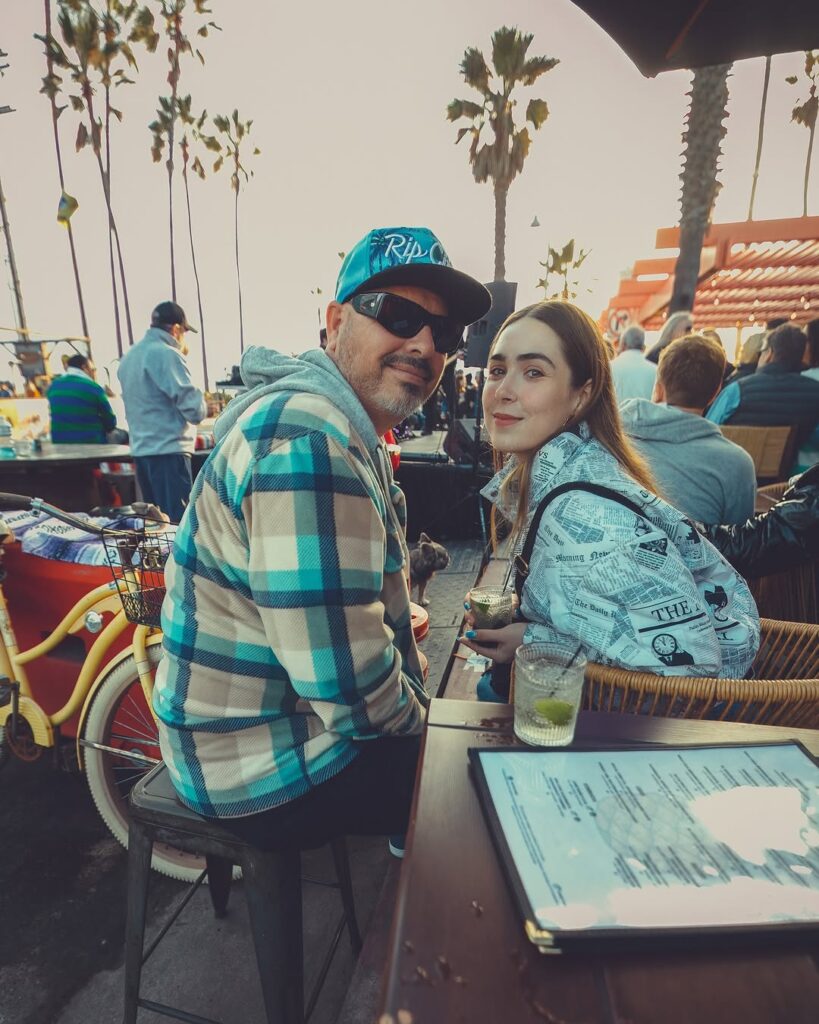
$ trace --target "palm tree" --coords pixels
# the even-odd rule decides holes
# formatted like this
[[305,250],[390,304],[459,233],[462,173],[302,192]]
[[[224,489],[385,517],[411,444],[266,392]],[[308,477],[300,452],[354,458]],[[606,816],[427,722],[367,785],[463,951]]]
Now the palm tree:
[[[58,123],[59,117],[64,107],[58,107],[56,100],[61,80],[55,73],[50,47],[45,48],[47,67],[47,74],[43,79],[43,84],[40,91],[48,97],[50,102],[56,156],[61,192],[65,194],[65,183]],[[67,231],[83,334],[86,338],[90,337],[85,308],[72,225],[70,219],[64,220]],[[46,38],[51,38],[51,0],[45,0],[44,5]]]
[[[817,97],[817,83],[819,83],[819,51],[806,51],[805,58],[805,74],[809,82],[808,98],[802,103],[796,106],[792,112],[792,121],[802,124],[809,129],[809,138],[804,179],[803,200],[803,216],[807,216],[807,204],[811,162],[819,105],[819,97]],[[790,84],[796,84],[797,76],[790,76],[785,80]]]
[[[179,113],[179,86],[182,56],[195,54],[203,65],[204,57],[199,49],[195,49],[185,31],[183,16],[187,5],[186,0],[159,0],[161,13],[165,23],[165,32],[169,42],[168,54],[169,68],[167,80],[171,87],[171,96],[159,98],[159,107],[156,120],[148,126],[154,137],[151,150],[155,162],[159,162],[167,139],[167,160],[169,216],[171,288],[173,301],[177,298],[174,244],[174,218],[173,195],[175,128]],[[197,35],[206,38],[210,30],[220,28],[214,22],[208,21],[198,27]],[[206,7],[207,0],[193,0],[193,5],[197,14],[206,16],[212,12]]]
[[690,94],[691,98],[683,138],[685,147],[682,181],[679,253],[675,269],[673,293],[669,305],[669,313],[692,309],[698,281],[702,245],[720,186],[717,178],[722,140],[726,132],[723,122],[727,116],[728,87],[727,80],[731,65],[723,64],[695,69]]
[[[213,118],[213,123],[220,136],[201,136],[206,147],[220,153],[213,165],[213,171],[218,172],[226,159],[233,164],[230,180],[234,195],[235,258],[237,279],[240,337],[240,353],[244,352],[243,311],[239,251],[239,199],[242,177],[247,183],[254,173],[252,169],[248,172],[242,161],[243,151],[253,120],[242,121],[236,109],[231,115],[218,115]],[[261,152],[257,147],[251,151],[254,156]]]
[[[115,244],[129,338],[133,344],[133,335],[122,251],[112,205],[111,188],[110,120],[111,114],[121,121],[122,113],[110,104],[111,88],[132,83],[124,69],[113,67],[118,58],[124,59],[129,68],[136,68],[136,62],[129,43],[121,34],[121,29],[136,13],[138,18],[143,16],[135,2],[125,3],[120,0],[107,0],[105,12],[101,17],[88,0],[58,0],[58,20],[64,46],[52,35],[37,37],[45,44],[52,66],[68,73],[77,90],[69,96],[70,107],[81,116],[75,147],[78,152],[90,145],[96,159],[108,215],[109,237],[109,255],[118,353],[122,354],[122,337],[114,255]],[[96,113],[94,97],[97,82],[103,86],[105,117],[104,122]],[[59,85],[59,79],[52,75],[52,85]]]
[[[543,290],[545,300],[552,299],[574,300],[577,296],[578,282],[575,275],[584,262],[591,250],[580,249],[575,257],[575,239],[571,238],[561,250],[548,247],[547,261],[539,261],[539,265],[544,268],[545,274],[537,283],[537,287]],[[549,279],[553,273],[562,279],[562,285],[559,290],[550,294]]]
[[[186,203],[188,231],[191,258],[196,288],[205,390],[209,391],[209,380],[207,359],[205,325],[201,289],[195,250],[188,173],[189,162],[193,171],[204,181],[206,175],[200,158],[196,155],[190,163],[190,149],[187,135],[184,131],[180,144],[180,149],[182,156],[182,174]],[[179,112],[183,124],[190,126],[194,139],[199,139],[207,115],[205,110],[195,119],[191,114],[191,99],[189,95],[179,100]]]
[[[558,65],[558,59],[541,56],[527,57],[527,51],[533,39],[533,34],[523,34],[517,28],[502,27],[494,32],[492,39],[492,63],[494,78],[481,51],[471,46],[465,51],[460,67],[465,82],[481,95],[481,103],[458,99],[451,101],[447,108],[447,118],[454,122],[463,117],[472,123],[458,130],[456,144],[467,135],[471,135],[469,159],[475,181],[481,184],[492,178],[495,203],[495,281],[505,280],[505,247],[507,194],[512,181],[521,172],[531,144],[530,134],[527,126],[517,127],[513,112],[518,100],[511,95],[517,86],[532,86],[540,76]],[[528,101],[525,120],[537,131],[549,116],[548,106],[543,99],[533,98]],[[485,128],[492,129],[491,141],[481,143],[481,135]]]
[[765,115],[769,85],[772,58],[769,54],[765,60],[765,67],[759,124],[757,146],[750,199],[749,203],[748,220],[752,220],[755,195],[757,186],[763,141]]

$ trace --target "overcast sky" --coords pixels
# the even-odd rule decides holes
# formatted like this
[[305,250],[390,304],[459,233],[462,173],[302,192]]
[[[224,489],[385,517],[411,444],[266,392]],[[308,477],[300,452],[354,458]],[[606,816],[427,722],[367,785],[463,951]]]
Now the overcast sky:
[[[449,99],[470,96],[459,74],[459,62],[468,44],[488,52],[491,32],[505,22],[535,34],[530,53],[557,57],[562,62],[529,92],[547,99],[552,114],[534,139],[528,162],[508,194],[507,279],[519,282],[519,304],[540,297],[535,287],[548,244],[561,247],[570,237],[592,252],[582,269],[581,304],[597,317],[633,260],[653,255],[656,228],[677,223],[682,125],[690,74],[677,71],[646,80],[610,38],[567,0],[413,0],[348,0],[343,4],[212,0],[213,16],[224,30],[204,41],[205,69],[190,59],[183,67],[182,91],[192,93],[194,106],[254,118],[252,137],[263,153],[254,161],[255,175],[239,199],[246,342],[298,353],[317,343],[318,307],[331,299],[341,250],[348,250],[370,227],[424,223],[438,233],[455,265],[486,281],[493,273],[493,200],[491,187],[473,182],[465,145],[454,146],[456,130],[444,117]],[[16,110],[0,118],[0,169],[29,326],[46,337],[81,334],[65,230],[54,221],[59,192],[48,101],[37,92],[46,66],[34,32],[43,32],[43,5],[32,0],[0,0],[0,44],[11,66],[0,83],[0,103]],[[149,132],[158,94],[166,91],[164,56],[142,54],[137,84],[119,89],[115,102],[125,114],[113,138],[113,203],[119,223],[136,335],[142,336],[152,306],[170,295],[165,172],[151,161]],[[191,185],[212,380],[239,358],[239,342],[230,185],[225,173]],[[61,120],[68,191],[81,202],[73,221],[96,361],[109,367],[116,358],[104,212],[99,180],[90,148],[75,156],[76,115],[67,109]],[[785,76],[801,73],[803,54],[774,56],[756,218],[799,216],[808,132],[790,121],[790,110],[806,90],[784,84]],[[717,220],[744,219],[750,191],[764,63],[761,59],[735,64]],[[180,181],[176,210],[179,300],[197,323]],[[6,268],[0,268],[0,326],[15,324]],[[819,213],[819,169],[814,170],[808,212]],[[193,375],[201,380],[201,360],[196,350],[190,355]]]

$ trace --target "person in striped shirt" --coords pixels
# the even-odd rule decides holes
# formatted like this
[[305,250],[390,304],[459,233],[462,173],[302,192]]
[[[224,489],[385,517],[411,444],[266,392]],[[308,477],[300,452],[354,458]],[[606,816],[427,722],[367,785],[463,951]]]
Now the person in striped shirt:
[[47,399],[49,403],[52,441],[59,444],[105,443],[107,434],[116,427],[116,417],[103,388],[96,380],[96,367],[89,357],[78,354],[68,359],[65,373],[52,381],[47,392]]
[[398,835],[406,831],[427,694],[411,625],[404,496],[393,479],[383,434],[421,405],[437,387],[447,358],[459,349],[465,325],[484,316],[492,300],[482,284],[453,269],[438,239],[426,228],[388,228],[368,233],[346,256],[326,317],[328,346],[293,358],[256,346],[246,350],[240,369],[248,391],[234,399],[214,426],[218,444],[197,477],[166,568],[167,595],[162,613],[164,655],[158,667],[153,698],[163,757],[181,801],[262,848],[316,846],[344,834]]

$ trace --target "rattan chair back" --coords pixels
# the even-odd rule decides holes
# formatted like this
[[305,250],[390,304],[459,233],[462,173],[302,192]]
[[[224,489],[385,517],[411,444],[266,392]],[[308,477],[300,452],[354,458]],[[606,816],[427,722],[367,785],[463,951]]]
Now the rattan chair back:
[[726,679],[710,677],[661,676],[646,672],[634,672],[590,663],[587,668],[583,707],[590,710],[643,714],[651,716],[736,721],[749,723],[819,728],[819,625],[763,619],[761,643],[753,668],[754,679]]

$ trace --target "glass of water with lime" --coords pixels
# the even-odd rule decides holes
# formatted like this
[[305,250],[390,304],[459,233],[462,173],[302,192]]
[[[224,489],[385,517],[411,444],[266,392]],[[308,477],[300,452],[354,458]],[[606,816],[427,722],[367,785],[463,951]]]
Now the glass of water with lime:
[[581,703],[586,660],[580,650],[574,653],[554,644],[537,642],[521,645],[516,651],[514,667],[514,732],[521,741],[534,746],[566,746],[573,740],[577,716]]

